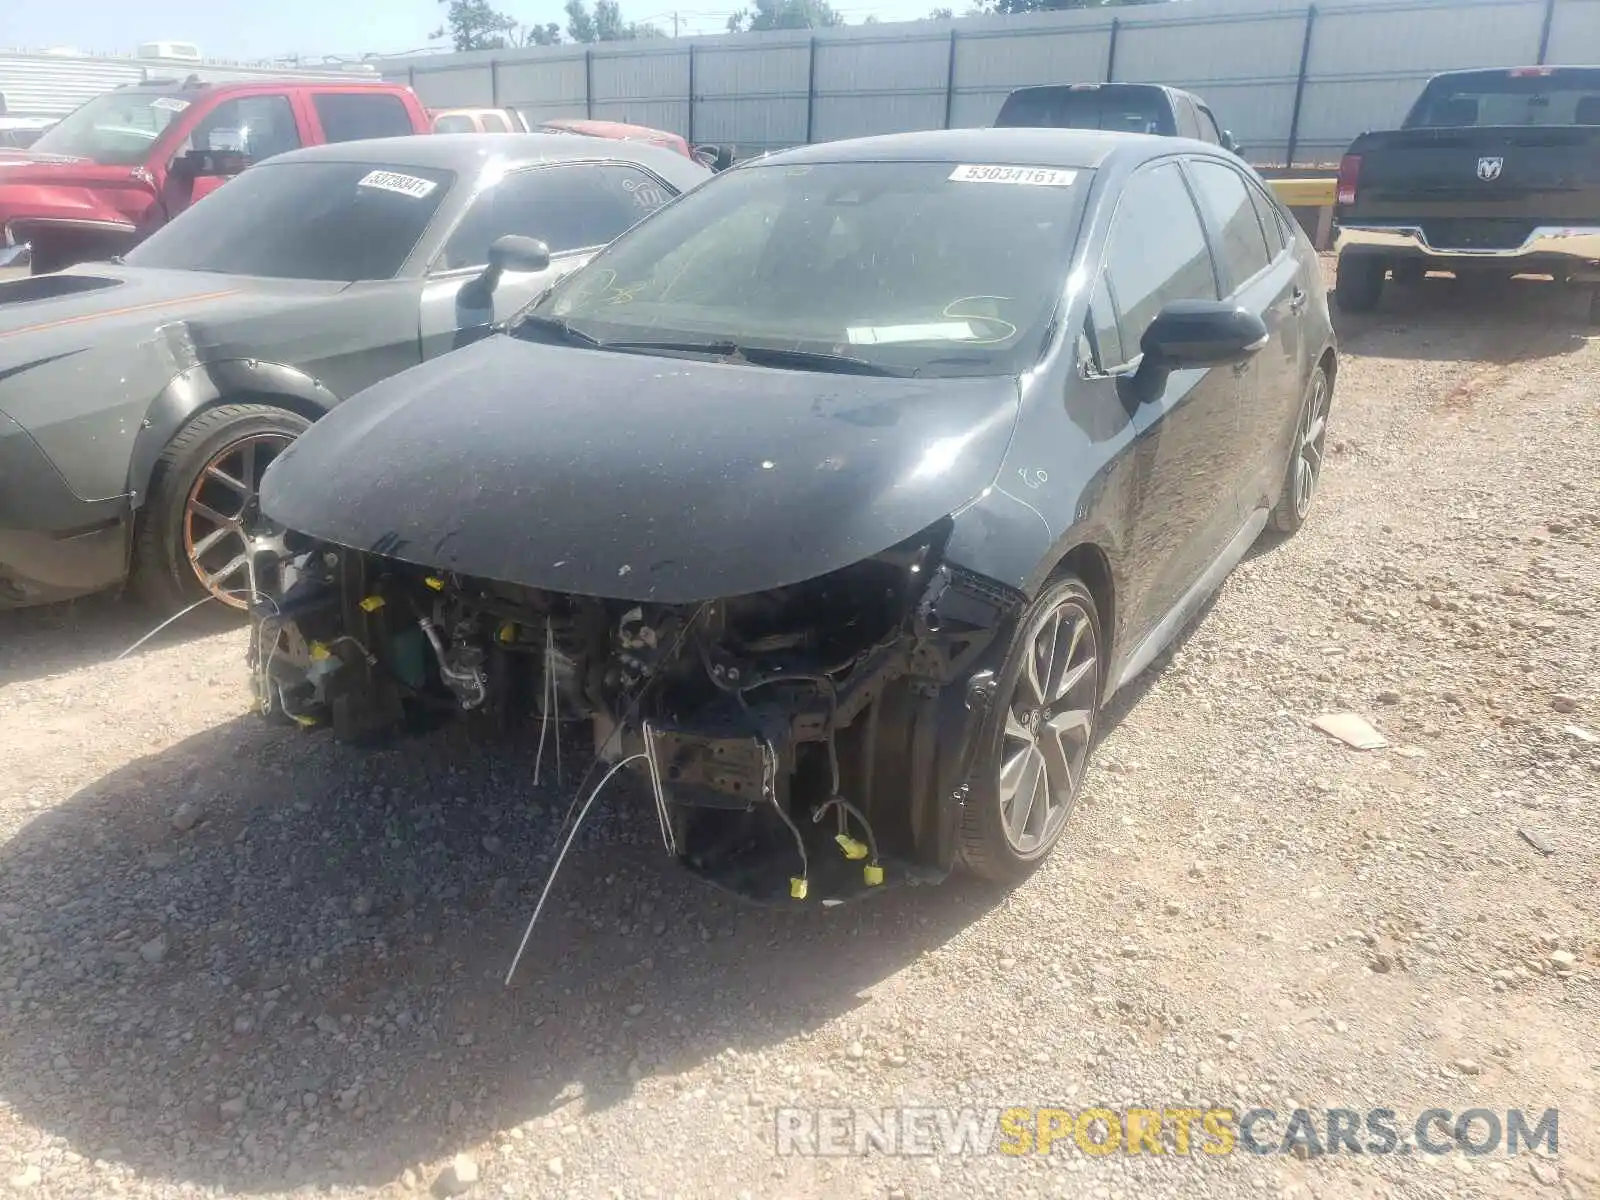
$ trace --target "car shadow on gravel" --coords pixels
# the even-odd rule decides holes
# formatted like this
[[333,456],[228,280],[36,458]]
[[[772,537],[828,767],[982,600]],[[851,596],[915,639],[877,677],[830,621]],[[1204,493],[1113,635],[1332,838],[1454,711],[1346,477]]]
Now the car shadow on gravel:
[[1560,356],[1578,351],[1587,339],[1600,331],[1589,319],[1589,289],[1558,286],[1547,280],[1516,278],[1499,286],[1466,284],[1445,276],[1430,276],[1417,286],[1387,285],[1376,313],[1349,315],[1332,306],[1342,351],[1363,356],[1415,360],[1512,363]]
[[[144,607],[112,592],[57,604],[0,612],[0,687],[60,673],[117,657],[161,624],[162,618]],[[137,650],[137,655],[241,627],[240,616],[218,604],[208,604],[184,615]]]
[[[566,864],[512,987],[501,981],[547,871],[560,819],[576,786],[534,788],[528,749],[472,743],[459,726],[369,753],[311,734],[240,718],[113,772],[38,819],[0,848],[0,1098],[23,1120],[88,1158],[125,1164],[143,1176],[257,1192],[309,1185],[374,1185],[544,1115],[564,1127],[568,1105],[600,1108],[626,1100],[640,1080],[671,1089],[673,1076],[719,1054],[749,1054],[811,1031],[865,1002],[863,993],[1006,901],[1002,892],[958,879],[936,887],[892,889],[866,903],[833,909],[755,909],[736,904],[666,863],[647,799],[625,779],[597,803]],[[728,1098],[764,1122],[783,1091],[776,1079],[767,1094]]]

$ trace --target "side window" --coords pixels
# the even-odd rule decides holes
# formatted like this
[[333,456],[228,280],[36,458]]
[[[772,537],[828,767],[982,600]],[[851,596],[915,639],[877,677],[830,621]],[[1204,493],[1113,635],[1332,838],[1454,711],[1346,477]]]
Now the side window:
[[1286,245],[1286,233],[1276,206],[1261,189],[1252,184],[1248,190],[1266,239],[1270,258],[1276,259]]
[[462,114],[449,114],[437,118],[433,124],[433,133],[438,134],[469,133],[477,132],[469,116]]
[[282,95],[257,95],[222,102],[198,124],[178,151],[179,155],[191,149],[240,152],[256,162],[296,148],[302,144],[292,107],[287,97]]
[[490,243],[505,234],[519,234],[543,240],[554,254],[604,245],[676,195],[661,181],[637,167],[612,163],[575,163],[513,172],[477,197],[448,240],[438,267],[446,271],[485,264]]
[[1172,98],[1175,112],[1178,136],[1195,139],[1202,138],[1201,128],[1195,115],[1194,107],[1188,97],[1174,94]]
[[1217,250],[1219,263],[1229,279],[1230,291],[1237,288],[1267,266],[1269,259],[1267,243],[1243,177],[1236,171],[1221,163],[1197,159],[1189,162],[1202,204],[1219,230]]
[[373,138],[408,135],[414,132],[411,119],[405,105],[398,96],[385,93],[327,93],[314,94],[313,103],[327,141],[332,143]]
[[1203,105],[1197,105],[1196,112],[1201,139],[1218,145],[1222,145],[1222,138],[1220,130],[1210,110]]
[[483,113],[481,117],[484,132],[493,133],[505,133],[510,131],[503,117],[495,113]]
[[1219,294],[1200,217],[1177,163],[1168,161],[1135,174],[1124,188],[1111,231],[1105,260],[1107,281],[1119,312],[1118,331],[1124,351],[1131,359],[1145,330],[1166,302],[1182,299],[1219,299]]

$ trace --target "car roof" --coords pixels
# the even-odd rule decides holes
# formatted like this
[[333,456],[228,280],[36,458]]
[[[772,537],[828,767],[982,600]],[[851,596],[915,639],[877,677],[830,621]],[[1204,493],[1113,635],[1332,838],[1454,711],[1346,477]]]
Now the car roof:
[[781,163],[801,164],[858,161],[923,161],[1037,166],[1076,169],[1098,169],[1113,159],[1132,162],[1182,151],[1214,154],[1217,147],[1196,141],[1142,134],[1081,129],[1019,127],[960,129],[892,134],[816,144],[778,152],[751,161],[751,165]]
[[449,170],[472,175],[492,159],[509,166],[541,161],[553,162],[635,158],[648,164],[656,153],[672,153],[649,143],[606,140],[568,134],[511,133],[424,134],[322,144],[279,154],[262,164],[319,161],[400,165]]
[[114,91],[122,93],[140,93],[151,92],[164,94],[178,92],[213,95],[226,92],[265,88],[280,89],[316,89],[355,90],[368,89],[377,91],[396,92],[407,90],[404,84],[378,79],[343,78],[331,76],[327,79],[285,78],[264,77],[256,79],[209,82],[191,78],[182,80],[167,78],[151,79],[119,85]]

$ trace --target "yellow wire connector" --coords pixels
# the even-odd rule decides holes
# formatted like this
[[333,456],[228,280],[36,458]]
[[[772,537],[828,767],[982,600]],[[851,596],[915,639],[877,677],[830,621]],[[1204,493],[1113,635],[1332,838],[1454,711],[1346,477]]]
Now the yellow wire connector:
[[309,647],[309,656],[312,661],[318,661],[325,660],[331,657],[331,651],[327,645],[319,641],[312,641]]
[[426,576],[423,581],[428,588],[437,592],[444,590],[445,586],[444,580],[436,576]]
[[500,643],[509,645],[515,642],[518,630],[515,623],[507,621],[502,623],[497,632],[497,637]]
[[881,865],[873,864],[866,864],[863,870],[864,881],[867,886],[874,887],[883,885],[885,876]]
[[360,609],[368,613],[373,613],[383,608],[386,602],[383,596],[376,594],[372,594],[362,599],[359,604]]
[[808,889],[808,880],[803,877],[791,877],[790,884],[790,897],[797,900],[806,900]]
[[839,833],[834,839],[841,848],[846,859],[853,861],[861,860],[867,857],[869,853],[868,846],[844,833]]

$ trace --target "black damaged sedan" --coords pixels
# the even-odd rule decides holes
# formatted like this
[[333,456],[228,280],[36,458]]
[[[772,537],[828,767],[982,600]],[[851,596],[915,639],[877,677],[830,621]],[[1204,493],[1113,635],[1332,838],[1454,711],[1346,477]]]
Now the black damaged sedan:
[[1106,699],[1148,665],[1264,530],[1296,531],[1316,495],[1337,358],[1315,253],[1290,216],[1238,158],[1197,142],[1079,131],[1011,129],[908,134],[811,146],[739,166],[650,217],[540,299],[507,332],[381,383],[331,412],[275,461],[262,483],[263,511],[293,533],[258,565],[252,664],[262,709],[359,737],[448,713],[480,713],[484,734],[538,740],[581,725],[601,762],[626,762],[646,782],[667,850],[699,874],[754,899],[829,901],[964,866],[1001,881],[1019,879],[1063,838]]

